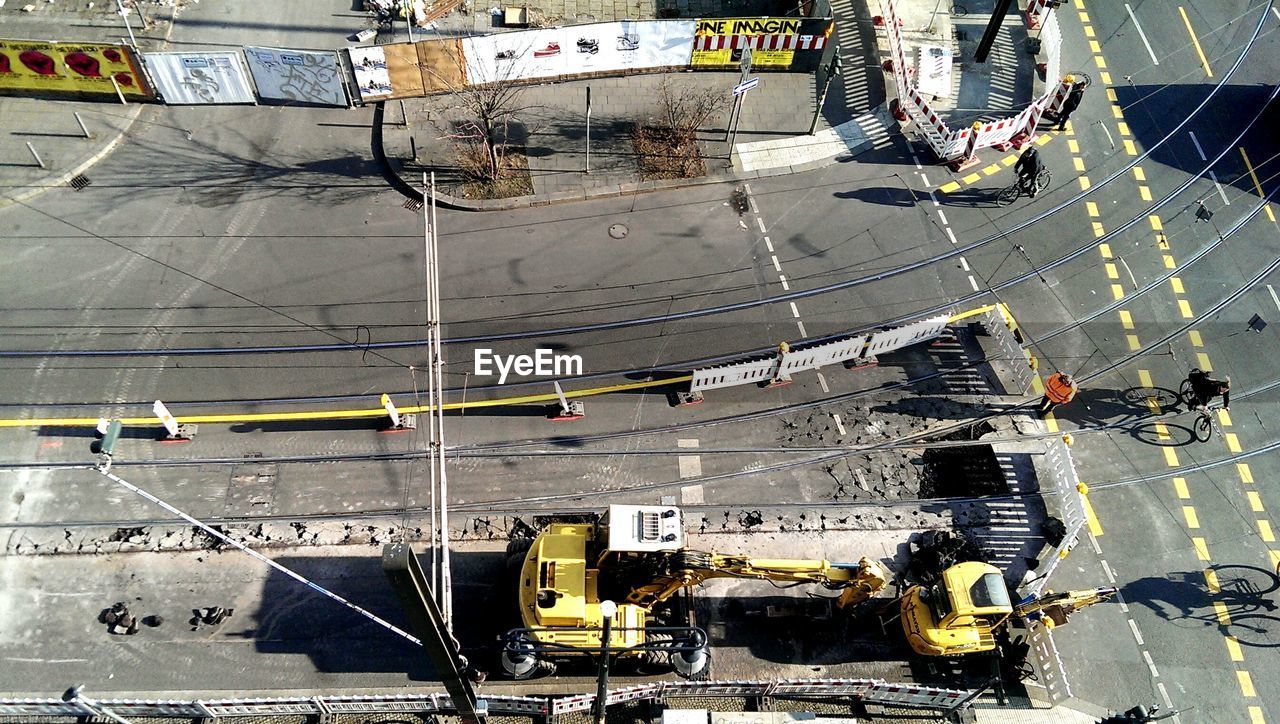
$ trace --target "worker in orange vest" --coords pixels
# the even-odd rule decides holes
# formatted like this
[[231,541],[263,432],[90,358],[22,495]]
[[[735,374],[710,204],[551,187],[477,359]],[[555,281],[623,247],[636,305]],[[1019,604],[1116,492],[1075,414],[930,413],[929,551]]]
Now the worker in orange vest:
[[1078,390],[1078,386],[1070,374],[1062,372],[1056,372],[1048,378],[1045,384],[1045,393],[1040,403],[1038,410],[1042,415],[1051,411],[1057,406],[1072,401]]

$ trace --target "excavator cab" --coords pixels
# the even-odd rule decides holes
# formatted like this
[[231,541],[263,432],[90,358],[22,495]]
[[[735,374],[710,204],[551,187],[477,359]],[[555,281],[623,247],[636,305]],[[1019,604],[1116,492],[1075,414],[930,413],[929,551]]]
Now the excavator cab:
[[916,653],[931,656],[955,655],[993,650],[996,646],[993,631],[1007,620],[1013,609],[1007,587],[999,570],[985,563],[965,562],[948,568],[937,582],[929,586],[913,586],[901,599],[902,622],[908,643]]

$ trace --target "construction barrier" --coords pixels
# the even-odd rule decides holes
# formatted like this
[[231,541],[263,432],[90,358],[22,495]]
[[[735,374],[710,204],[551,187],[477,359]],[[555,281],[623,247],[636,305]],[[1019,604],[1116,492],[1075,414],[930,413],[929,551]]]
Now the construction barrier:
[[1056,12],[1050,11],[1046,16],[1041,28],[1039,38],[1041,42],[1041,53],[1045,58],[1045,78],[1047,82],[1061,77],[1061,46],[1062,40],[1061,29]]
[[[334,714],[441,714],[455,711],[450,697],[442,692],[416,695],[332,696],[179,701],[173,700],[99,699],[96,705],[126,719],[157,717],[198,719],[215,722],[224,717],[302,716],[327,718]],[[740,697],[794,696],[817,697],[853,697],[867,703],[951,712],[965,706],[972,692],[906,684],[893,684],[877,679],[808,679],[787,681],[672,681],[626,687],[607,692],[607,705],[646,699],[701,696]],[[490,714],[520,715],[541,718],[593,709],[595,694],[565,696],[482,696]],[[82,704],[54,699],[0,699],[0,717],[87,717],[97,715]]]
[[1045,15],[1053,15],[1052,11],[1056,5],[1055,0],[1029,0],[1026,15],[1026,20],[1028,27],[1033,29],[1040,26],[1044,21]]
[[832,364],[886,353],[938,337],[946,327],[949,319],[949,315],[940,315],[902,326],[880,331],[870,336],[856,335],[834,341],[797,349],[783,349],[775,356],[696,370],[692,374],[691,391],[696,392],[753,383],[760,383],[789,378],[792,373],[816,369]]

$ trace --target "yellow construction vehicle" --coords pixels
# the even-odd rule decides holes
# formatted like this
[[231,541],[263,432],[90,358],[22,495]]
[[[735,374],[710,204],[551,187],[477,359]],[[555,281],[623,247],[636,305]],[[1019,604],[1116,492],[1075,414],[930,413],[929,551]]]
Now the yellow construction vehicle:
[[1000,570],[988,564],[977,562],[962,562],[947,568],[935,584],[910,586],[900,600],[901,621],[908,643],[915,652],[927,656],[950,656],[990,651],[997,647],[995,631],[1014,616],[1048,626],[1065,623],[1069,615],[1080,608],[1107,600],[1117,592],[1115,588],[1087,589],[1029,597],[1014,606]]
[[857,564],[814,560],[765,559],[685,549],[682,511],[670,506],[610,505],[606,514],[592,522],[554,522],[543,528],[529,544],[509,547],[512,568],[517,567],[518,602],[523,627],[508,634],[502,655],[503,668],[516,679],[532,675],[548,661],[602,651],[605,628],[601,602],[613,602],[608,645],[609,652],[654,661],[665,658],[681,675],[694,676],[707,664],[705,641],[682,647],[658,626],[651,626],[654,608],[679,592],[713,578],[755,579],[776,582],[813,583],[841,592],[836,605],[844,610],[872,597],[887,585],[887,574],[880,565],[864,557]]

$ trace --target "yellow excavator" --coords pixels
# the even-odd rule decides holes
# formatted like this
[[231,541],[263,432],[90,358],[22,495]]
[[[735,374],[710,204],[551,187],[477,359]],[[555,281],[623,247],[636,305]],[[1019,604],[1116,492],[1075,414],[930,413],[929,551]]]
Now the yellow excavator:
[[698,551],[685,548],[682,512],[673,506],[610,505],[606,513],[592,522],[552,522],[529,542],[517,541],[508,549],[509,565],[517,569],[518,603],[523,627],[508,634],[501,659],[504,670],[514,678],[525,678],[548,669],[556,660],[600,652],[604,647],[604,611],[610,611],[608,650],[621,657],[646,658],[652,663],[664,658],[679,674],[692,677],[706,667],[706,640],[681,648],[661,626],[652,626],[654,608],[683,590],[715,578],[753,579],[773,582],[814,583],[840,592],[836,606],[846,610],[874,596],[887,585],[887,573],[879,564],[864,557],[856,563],[837,563],[825,560],[764,559],[741,555]]
[[927,656],[951,656],[991,651],[997,647],[995,632],[1014,616],[1049,627],[1065,623],[1070,615],[1081,608],[1110,599],[1118,590],[1110,587],[1086,589],[1028,597],[1016,605],[1012,603],[1002,575],[994,566],[979,562],[962,562],[947,568],[935,584],[910,586],[900,599],[900,611],[903,628],[909,645],[916,653]]

